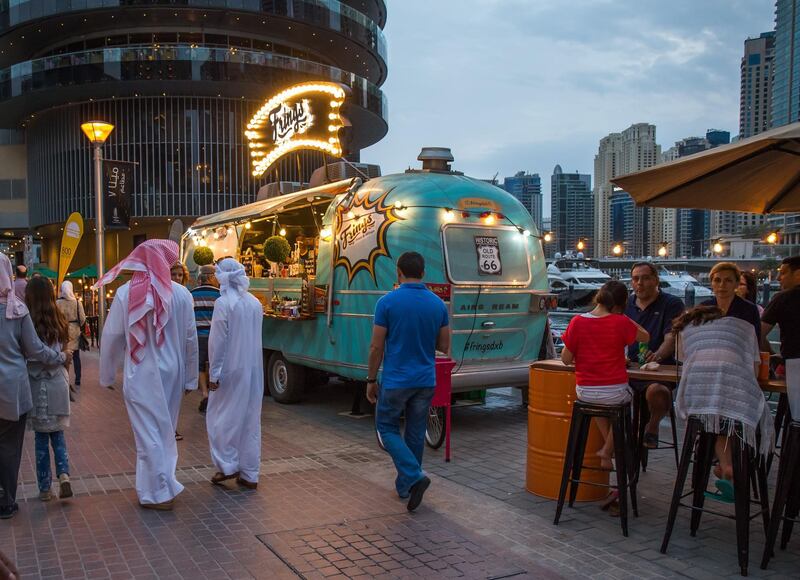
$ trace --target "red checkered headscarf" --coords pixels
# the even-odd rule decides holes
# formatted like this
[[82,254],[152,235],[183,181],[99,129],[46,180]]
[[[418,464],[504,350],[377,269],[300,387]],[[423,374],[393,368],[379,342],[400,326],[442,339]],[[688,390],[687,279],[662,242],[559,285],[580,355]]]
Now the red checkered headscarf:
[[124,259],[102,277],[93,287],[97,289],[111,282],[118,277],[123,270],[133,271],[133,275],[130,284],[128,302],[129,316],[128,329],[131,361],[135,364],[141,363],[143,356],[142,350],[146,343],[147,331],[146,315],[152,311],[157,347],[164,343],[164,329],[169,319],[172,302],[172,283],[170,275],[171,266],[178,260],[179,254],[178,244],[170,240],[147,240],[136,248]]

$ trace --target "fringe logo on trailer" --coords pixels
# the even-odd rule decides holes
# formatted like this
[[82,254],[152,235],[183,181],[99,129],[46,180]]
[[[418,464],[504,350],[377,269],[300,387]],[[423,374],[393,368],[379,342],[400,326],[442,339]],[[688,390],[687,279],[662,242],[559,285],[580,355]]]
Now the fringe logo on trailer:
[[374,267],[378,256],[391,257],[387,247],[386,239],[389,227],[392,223],[404,219],[397,214],[398,210],[391,205],[384,205],[388,191],[373,201],[369,200],[369,193],[365,193],[361,196],[356,195],[349,207],[338,206],[335,218],[335,267],[342,266],[346,269],[349,285],[360,270],[367,270],[375,282],[376,277]]

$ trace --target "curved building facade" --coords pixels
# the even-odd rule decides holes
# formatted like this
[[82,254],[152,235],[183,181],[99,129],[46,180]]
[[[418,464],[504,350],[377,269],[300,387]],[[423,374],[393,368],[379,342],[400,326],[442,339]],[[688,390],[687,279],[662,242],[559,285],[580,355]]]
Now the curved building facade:
[[291,153],[264,179],[253,178],[244,130],[248,121],[264,100],[286,86],[303,81],[332,81],[348,86],[351,92],[342,114],[352,123],[342,135],[346,157],[358,161],[360,150],[379,141],[387,132],[387,101],[380,88],[387,76],[386,40],[382,31],[386,18],[385,0],[9,0],[0,4],[0,129],[25,129],[30,227],[49,231],[76,210],[92,221],[94,202],[90,145],[79,129],[86,120],[105,120],[116,126],[104,148],[106,158],[136,162],[134,195],[131,200],[132,228],[176,217],[193,217],[254,201],[260,185],[273,180],[307,181],[311,173],[326,161],[320,152]]

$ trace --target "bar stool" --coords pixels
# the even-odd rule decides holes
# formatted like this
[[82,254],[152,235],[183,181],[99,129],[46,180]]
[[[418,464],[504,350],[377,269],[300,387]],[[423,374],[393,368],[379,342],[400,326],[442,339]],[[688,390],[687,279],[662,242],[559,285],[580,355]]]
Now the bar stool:
[[800,422],[793,421],[789,425],[784,435],[784,442],[779,464],[775,494],[771,517],[767,532],[766,542],[761,564],[761,569],[766,569],[770,559],[774,554],[774,547],[781,522],[783,522],[783,531],[780,544],[781,550],[785,550],[792,533],[794,523],[798,521],[797,517],[800,510],[800,486],[797,479],[800,474]]
[[[644,390],[637,390],[634,399],[634,424],[637,428],[637,440],[639,448],[640,464],[643,472],[647,472],[648,456],[650,449],[645,446],[644,441],[645,428],[650,419],[650,414],[646,398],[646,389]],[[672,440],[668,441],[659,440],[659,448],[655,450],[673,449],[675,455],[676,467],[679,463],[679,451],[675,407],[674,400],[671,400],[669,414],[671,426]]]
[[[580,483],[619,489],[620,518],[623,535],[628,536],[627,494],[630,493],[631,504],[634,515],[638,517],[636,490],[638,457],[634,443],[630,403],[615,405],[603,405],[587,403],[576,400],[573,404],[572,416],[554,524],[558,524],[563,508],[568,485],[570,486],[569,507],[573,507]],[[614,442],[617,485],[600,484],[584,481],[580,479],[584,456],[591,420],[596,417],[606,417],[611,423]]]
[[[705,432],[699,418],[691,416],[688,421],[665,533],[661,548],[661,553],[666,553],[679,507],[685,507],[692,510],[690,527],[690,536],[696,536],[702,514],[706,512],[736,520],[737,547],[738,559],[742,576],[746,576],[749,562],[749,542],[750,506],[751,502],[760,504],[760,511],[766,531],[769,521],[769,511],[766,468],[764,459],[755,456],[755,451],[750,447],[742,443],[739,437],[735,434],[728,439],[732,449],[733,469],[733,482],[735,498],[735,515],[733,516],[704,508],[705,495],[714,455],[714,446],[717,434]],[[683,490],[691,461],[694,462],[691,490],[684,495]],[[755,502],[750,498],[752,479],[757,479],[759,501]],[[692,495],[692,505],[683,504],[681,500]],[[752,471],[756,471],[756,477],[751,477]],[[694,461],[691,458],[694,450]]]
[[[782,449],[789,430],[790,423],[793,421],[789,408],[788,401],[788,396],[785,392],[779,395],[778,403],[774,420],[774,425],[776,440],[776,449]],[[770,473],[773,460],[775,454],[771,454],[767,463],[767,472]]]

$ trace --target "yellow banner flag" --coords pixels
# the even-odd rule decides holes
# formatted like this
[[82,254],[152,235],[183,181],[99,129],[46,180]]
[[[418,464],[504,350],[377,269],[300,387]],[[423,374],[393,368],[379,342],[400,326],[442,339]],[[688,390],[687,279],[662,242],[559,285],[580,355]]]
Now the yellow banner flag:
[[63,281],[77,248],[84,231],[84,226],[82,217],[79,212],[74,212],[69,217],[65,224],[62,237],[61,247],[59,261],[57,287],[59,287]]

